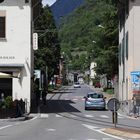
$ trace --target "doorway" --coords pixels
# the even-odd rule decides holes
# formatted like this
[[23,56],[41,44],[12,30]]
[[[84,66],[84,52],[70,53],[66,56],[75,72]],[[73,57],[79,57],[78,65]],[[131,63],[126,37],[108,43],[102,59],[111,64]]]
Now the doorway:
[[[3,94],[4,92],[4,98],[8,96],[12,96],[12,78],[0,78],[0,96],[2,92]],[[8,74],[9,74],[9,73],[8,72]]]

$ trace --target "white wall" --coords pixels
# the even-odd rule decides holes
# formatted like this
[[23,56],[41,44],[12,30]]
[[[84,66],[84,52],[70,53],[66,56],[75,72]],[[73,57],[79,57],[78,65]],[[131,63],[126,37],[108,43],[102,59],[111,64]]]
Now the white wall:
[[126,34],[127,30],[129,34],[128,43],[129,49],[128,47],[129,52],[128,55],[128,59],[129,60],[125,59],[125,74],[124,83],[123,80],[123,65],[119,66],[119,99],[122,100],[130,100],[132,99],[132,95],[131,82],[131,72],[134,71],[140,71],[140,36],[140,13],[140,1],[138,0],[133,1],[135,2],[130,1],[129,11],[129,15],[128,18],[125,23],[125,27],[122,30],[119,35],[119,43],[121,43],[124,33],[125,32]]
[[[0,64],[8,64],[6,65],[12,64],[16,65],[21,64],[23,64],[23,67],[19,69],[15,72],[13,73],[18,73],[18,71],[20,75],[20,79],[13,78],[13,97],[14,99],[18,99],[22,98],[23,100],[27,98],[29,103],[28,110],[29,112],[30,104],[31,84],[31,9],[30,4],[25,4],[25,0],[5,0],[5,2],[1,4],[0,5],[0,10],[5,10],[6,12],[6,39],[4,40],[0,40],[0,57]],[[3,57],[7,57],[6,59]],[[9,70],[10,72],[10,67]]]

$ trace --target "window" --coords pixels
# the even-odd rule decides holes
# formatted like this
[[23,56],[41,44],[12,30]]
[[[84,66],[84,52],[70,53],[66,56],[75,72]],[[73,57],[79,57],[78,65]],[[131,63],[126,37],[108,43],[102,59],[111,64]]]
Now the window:
[[93,93],[94,94],[90,94],[86,97],[91,98],[103,98],[103,94]]
[[0,17],[0,38],[5,38],[6,37],[5,32],[5,17],[3,16],[4,17]]
[[126,34],[126,58],[128,61],[128,31]]
[[125,46],[124,37],[122,40],[122,47],[121,45],[122,53],[122,62],[124,65],[125,59]]
[[121,44],[119,44],[119,65],[121,65],[121,61],[122,57],[121,59],[122,53]]

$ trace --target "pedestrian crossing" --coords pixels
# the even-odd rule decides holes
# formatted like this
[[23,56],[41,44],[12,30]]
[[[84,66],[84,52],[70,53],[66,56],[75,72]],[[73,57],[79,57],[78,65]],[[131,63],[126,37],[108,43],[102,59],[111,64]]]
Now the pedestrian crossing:
[[[92,138],[88,138],[84,140],[114,140],[114,138],[108,138],[96,139]],[[78,139],[67,139],[70,140],[80,140]]]
[[[97,118],[108,119],[112,119],[112,116],[103,115],[99,115],[97,116],[96,114],[96,116],[89,114],[78,115],[74,114],[76,115],[72,114],[68,114],[66,115],[59,113],[61,114],[54,114],[40,113],[39,116],[39,118],[47,118],[52,117],[61,118],[66,116],[72,118],[84,117],[85,118]],[[124,119],[126,117],[124,116],[119,116],[118,114],[118,118],[120,119]]]

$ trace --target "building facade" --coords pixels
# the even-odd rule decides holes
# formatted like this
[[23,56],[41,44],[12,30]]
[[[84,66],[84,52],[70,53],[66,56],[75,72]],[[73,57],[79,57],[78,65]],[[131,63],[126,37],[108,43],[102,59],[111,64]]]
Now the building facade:
[[139,40],[140,32],[140,0],[118,0],[119,2],[119,7],[118,5],[119,11],[119,21],[120,19],[119,26],[119,88],[118,99],[123,102],[125,102],[123,104],[128,112],[129,114],[132,110],[133,102],[133,96],[140,93],[140,78],[139,80],[140,73],[139,75],[140,69],[140,60],[139,62],[140,56],[140,52],[139,54],[140,48],[140,38]]
[[95,79],[96,75],[95,68],[97,65],[95,62],[91,62],[90,67],[90,83],[88,84],[93,85],[93,79]]
[[0,5],[0,72],[12,75],[11,77],[7,78],[1,78],[1,75],[0,78],[0,94],[4,93],[5,98],[7,96],[12,96],[13,100],[18,99],[18,100],[23,99],[26,103],[26,111],[28,112],[30,111],[31,99],[31,80],[33,68],[32,59],[33,61],[32,53],[33,55],[32,46],[32,35],[31,37],[32,32],[31,23],[32,15],[31,0],[4,0]]

